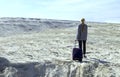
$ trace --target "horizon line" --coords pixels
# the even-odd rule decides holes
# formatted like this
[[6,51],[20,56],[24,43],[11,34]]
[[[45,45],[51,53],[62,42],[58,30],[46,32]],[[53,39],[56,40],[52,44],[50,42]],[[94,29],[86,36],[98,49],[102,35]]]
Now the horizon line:
[[[29,18],[37,19],[35,18],[40,19],[53,20],[68,21],[73,21],[80,22],[80,18],[79,20],[75,19],[77,20],[71,19],[60,19],[50,18],[46,18],[34,17],[26,17],[18,16],[14,17],[8,16],[6,17],[0,17],[1,18],[23,18],[28,19],[26,18],[30,19]],[[86,22],[90,23],[88,22],[96,23],[113,23],[120,24],[120,22],[114,22],[102,21],[94,21],[88,20]],[[116,18],[115,16],[114,18]],[[119,18],[118,16],[117,18]],[[87,19],[87,18],[86,17],[86,19]]]

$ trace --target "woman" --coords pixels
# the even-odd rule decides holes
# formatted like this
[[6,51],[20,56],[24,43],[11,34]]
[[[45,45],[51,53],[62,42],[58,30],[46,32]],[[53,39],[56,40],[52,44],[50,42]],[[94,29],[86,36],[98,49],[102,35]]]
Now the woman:
[[84,58],[86,58],[86,46],[87,36],[88,28],[86,24],[85,23],[85,19],[83,17],[81,20],[81,23],[78,27],[77,39],[79,43],[79,48],[82,49]]

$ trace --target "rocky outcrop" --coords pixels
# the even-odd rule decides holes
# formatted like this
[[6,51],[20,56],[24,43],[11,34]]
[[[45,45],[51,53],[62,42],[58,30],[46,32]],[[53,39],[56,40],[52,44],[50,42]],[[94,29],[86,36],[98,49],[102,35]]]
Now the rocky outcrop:
[[[0,77],[116,77],[116,74],[110,66],[110,63],[108,62],[101,62],[98,60],[94,60],[90,59],[92,60],[87,61],[89,60],[84,61],[81,63],[77,61],[61,61],[57,60],[49,61],[40,62],[26,63],[12,63],[4,62],[4,66],[3,67],[5,66],[5,68],[0,67],[1,70],[2,68],[1,74],[0,72]],[[1,61],[3,59],[2,57]],[[7,61],[6,59],[5,61]]]

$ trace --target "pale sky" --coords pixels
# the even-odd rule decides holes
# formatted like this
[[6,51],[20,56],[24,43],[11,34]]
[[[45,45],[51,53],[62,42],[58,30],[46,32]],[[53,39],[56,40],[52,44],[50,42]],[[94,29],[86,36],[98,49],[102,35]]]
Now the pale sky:
[[87,21],[110,22],[120,22],[120,0],[0,0],[0,17],[26,17],[41,18],[54,19],[71,20],[79,20],[84,17]]

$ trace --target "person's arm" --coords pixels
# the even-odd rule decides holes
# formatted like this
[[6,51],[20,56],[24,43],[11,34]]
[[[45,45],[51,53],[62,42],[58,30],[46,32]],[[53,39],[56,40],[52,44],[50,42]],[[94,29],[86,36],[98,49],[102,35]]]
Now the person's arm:
[[79,29],[78,32],[81,37],[81,25],[79,25]]
[[88,25],[86,25],[86,33],[88,37]]
[[80,25],[78,27],[77,35],[77,39],[75,40],[79,40],[80,35],[81,37]]

